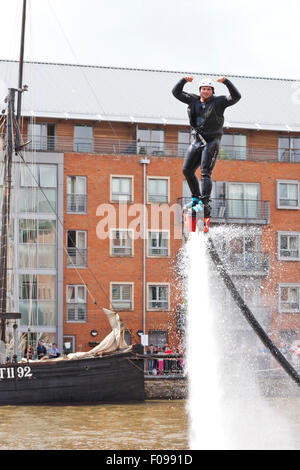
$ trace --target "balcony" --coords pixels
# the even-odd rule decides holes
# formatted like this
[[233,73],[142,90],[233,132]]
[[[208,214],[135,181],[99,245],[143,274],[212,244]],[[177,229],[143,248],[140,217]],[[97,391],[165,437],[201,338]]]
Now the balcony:
[[87,195],[83,194],[67,194],[67,212],[70,213],[86,213],[87,211]]
[[222,256],[224,264],[230,275],[265,276],[269,274],[270,268],[270,258],[269,253],[255,252],[233,253],[229,252]]
[[71,303],[71,302],[66,304],[67,316],[67,321],[70,322],[86,322],[87,320],[87,304],[85,303]]
[[[84,139],[62,136],[51,136],[47,137],[33,136],[28,137],[24,135],[23,141],[31,140],[27,147],[28,150],[66,152],[106,154],[122,154],[164,156],[178,158],[183,158],[189,145],[176,142],[144,142],[134,139],[130,140],[113,138],[104,138]],[[300,150],[294,149],[279,149],[276,147],[269,149],[245,146],[229,146],[221,144],[219,156],[219,160],[267,161],[296,163],[300,163]]]
[[87,267],[87,249],[80,249],[75,247],[73,248],[68,247],[67,250],[67,267]]
[[[242,199],[236,199],[214,198],[211,202],[211,213],[212,223],[219,224],[257,224],[264,225],[269,223],[269,213],[270,215],[269,201]],[[190,198],[179,198],[178,202],[182,207],[190,201]]]
[[[253,305],[249,304],[248,307],[256,319],[264,330],[269,330],[271,326],[271,309],[269,306]],[[234,329],[239,330],[251,330],[252,328],[247,321],[243,316],[243,315],[239,309],[235,304],[229,313],[233,317]]]

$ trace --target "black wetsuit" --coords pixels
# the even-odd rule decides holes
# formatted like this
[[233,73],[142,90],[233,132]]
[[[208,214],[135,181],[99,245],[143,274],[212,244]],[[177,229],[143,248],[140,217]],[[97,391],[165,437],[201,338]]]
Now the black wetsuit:
[[[200,101],[200,96],[184,92],[183,87],[187,82],[184,77],[175,86],[172,91],[173,95],[179,100],[188,105],[188,112],[191,128],[192,126],[192,142],[187,151],[184,162],[183,169],[183,173],[187,181],[193,197],[201,198],[204,204],[204,216],[209,218],[210,214],[209,200],[212,188],[212,181],[211,176],[219,151],[220,142],[223,132],[224,117],[223,114],[226,108],[240,101],[241,95],[231,82],[227,79],[223,82],[227,87],[230,93],[230,96],[213,96],[204,102]],[[201,193],[198,179],[195,174],[196,170],[201,164]],[[204,138],[206,144],[204,147],[199,134]]]

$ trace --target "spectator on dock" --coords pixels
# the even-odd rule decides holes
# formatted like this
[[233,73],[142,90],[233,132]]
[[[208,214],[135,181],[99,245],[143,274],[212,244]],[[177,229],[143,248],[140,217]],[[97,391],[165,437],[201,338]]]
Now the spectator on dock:
[[54,358],[58,358],[60,356],[59,349],[58,351],[56,343],[53,343],[51,348],[50,349],[48,353],[50,359]]
[[47,355],[47,351],[45,345],[44,347],[44,343],[41,339],[37,347],[37,353],[38,361]]
[[[147,361],[148,363],[148,372],[151,376],[154,368],[154,360],[152,357]],[[149,348],[148,349],[147,354],[148,354],[152,356],[155,353],[153,344],[150,344]]]
[[[166,374],[168,374],[170,369],[170,361],[169,359],[165,359],[164,362],[164,367],[163,367],[165,375]],[[167,354],[172,354],[172,350],[168,345],[166,342],[164,348],[164,353]]]
[[[164,371],[164,362],[163,358],[159,358],[157,359],[158,365],[158,375],[163,375]],[[165,352],[163,348],[158,348],[158,354]]]
[[28,345],[28,348],[26,345],[24,352],[24,357],[28,360],[33,358],[34,351],[32,346],[30,345]]

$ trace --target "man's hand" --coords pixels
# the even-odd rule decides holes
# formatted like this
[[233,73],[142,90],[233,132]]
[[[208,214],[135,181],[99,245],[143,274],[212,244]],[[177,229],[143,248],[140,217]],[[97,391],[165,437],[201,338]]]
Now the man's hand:
[[186,76],[184,77],[187,82],[192,82],[193,81],[193,77],[191,76]]
[[218,77],[217,82],[223,83],[226,79],[226,77],[224,76],[219,78]]

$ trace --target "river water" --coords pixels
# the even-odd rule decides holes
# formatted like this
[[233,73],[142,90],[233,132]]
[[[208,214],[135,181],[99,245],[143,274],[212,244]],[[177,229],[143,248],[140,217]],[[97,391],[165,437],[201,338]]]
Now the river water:
[[[156,450],[189,450],[189,419],[186,409],[187,402],[183,400],[153,400],[140,404],[120,405],[74,406],[46,406],[28,407],[16,406],[0,407],[0,450]],[[273,443],[267,448],[280,449],[300,449],[300,397],[290,398],[265,398],[265,404],[271,411],[272,418],[267,428],[269,432],[268,442]],[[253,403],[251,407],[254,423],[259,416],[255,414],[260,412],[260,408]],[[257,430],[255,425],[247,430],[250,443]],[[271,426],[275,415],[280,422],[280,427]],[[240,418],[247,423],[249,417],[241,413]],[[216,450],[218,445],[216,441]]]
[[160,450],[164,449],[181,450],[188,449],[188,422],[185,400],[163,401],[153,400],[143,403],[128,405],[68,406],[55,407],[43,406],[32,407],[12,406],[0,407],[0,450],[6,450],[144,450]]

